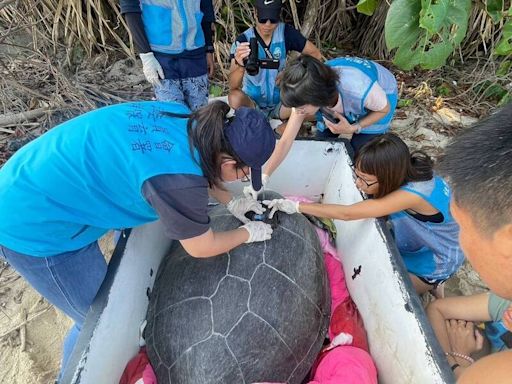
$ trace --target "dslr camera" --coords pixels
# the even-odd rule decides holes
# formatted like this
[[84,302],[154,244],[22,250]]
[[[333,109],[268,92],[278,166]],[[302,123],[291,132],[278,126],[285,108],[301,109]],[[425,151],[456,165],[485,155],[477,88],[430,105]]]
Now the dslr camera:
[[[250,44],[250,53],[248,57],[245,61],[245,68],[248,74],[249,75],[254,76],[258,74],[260,68],[265,69],[279,69],[279,60],[272,57],[268,57],[264,59],[258,59],[258,41],[256,37],[252,37],[249,42]],[[268,53],[266,49],[267,57],[269,53]]]

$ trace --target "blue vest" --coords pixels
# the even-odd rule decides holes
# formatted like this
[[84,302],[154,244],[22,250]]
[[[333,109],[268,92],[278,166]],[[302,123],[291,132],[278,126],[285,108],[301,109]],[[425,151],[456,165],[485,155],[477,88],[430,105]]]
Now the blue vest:
[[464,256],[460,247],[458,239],[459,227],[451,215],[449,206],[450,200],[450,191],[448,186],[441,177],[436,176],[429,181],[409,183],[399,189],[418,195],[442,213],[444,219],[443,223],[422,222],[403,211],[391,215],[397,248],[400,252],[408,271],[416,275],[429,279],[446,279],[458,270],[464,260]]
[[508,350],[508,348],[501,338],[505,334],[509,331],[504,325],[502,321],[496,321],[492,322],[485,322],[485,333],[490,342],[491,346],[492,352],[498,352]]
[[[389,130],[396,107],[398,98],[398,92],[396,80],[391,72],[379,64],[372,61],[355,57],[346,57],[329,60],[325,64],[333,68],[339,74],[338,91],[342,100],[343,109],[343,113],[345,117],[351,124],[355,123],[365,116],[370,112],[364,106],[370,90],[376,81],[387,95],[390,106],[390,112],[380,120],[372,125],[364,128],[360,133],[369,134],[377,134],[384,133]],[[319,124],[316,128],[321,131],[326,129],[325,125]]]
[[168,54],[178,54],[186,50],[192,50],[205,46],[205,41],[204,34],[201,25],[203,14],[200,9],[200,0],[140,0],[142,14],[142,18],[148,40],[152,51],[160,52]]
[[202,175],[201,169],[190,152],[185,119],[165,116],[161,112],[189,113],[188,109],[180,104],[164,102],[138,102],[120,104],[94,110],[59,125],[20,149],[9,160],[0,171],[0,244],[17,252],[35,256],[49,256],[78,249],[98,239],[110,229],[135,227],[158,219],[158,215],[142,195],[142,186],[145,180],[160,174],[185,174]]
[[[273,33],[271,43],[269,49],[275,59],[279,59],[279,69],[260,69],[258,75],[252,76],[245,73],[243,80],[243,91],[263,109],[269,109],[275,107],[280,101],[280,90],[275,84],[278,73],[283,70],[286,62],[286,51],[284,31],[286,25],[280,21]],[[255,37],[254,28],[250,28],[243,32],[248,41],[253,37]],[[267,58],[263,47],[258,43],[258,55],[259,59],[263,59]],[[232,54],[236,48],[236,45],[233,45]]]

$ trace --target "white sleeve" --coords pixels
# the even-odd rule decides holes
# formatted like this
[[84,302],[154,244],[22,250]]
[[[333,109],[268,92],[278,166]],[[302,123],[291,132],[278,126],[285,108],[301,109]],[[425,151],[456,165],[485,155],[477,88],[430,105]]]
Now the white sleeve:
[[376,81],[371,88],[365,101],[364,105],[366,109],[373,111],[379,111],[385,108],[388,103],[387,95],[381,87]]

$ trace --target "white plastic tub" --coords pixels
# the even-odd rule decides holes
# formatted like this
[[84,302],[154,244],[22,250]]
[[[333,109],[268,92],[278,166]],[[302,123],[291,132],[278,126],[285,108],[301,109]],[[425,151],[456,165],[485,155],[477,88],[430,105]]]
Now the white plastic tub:
[[[343,263],[349,290],[364,320],[372,355],[378,368],[380,382],[393,384],[406,383],[422,384],[451,383],[454,379],[424,313],[420,301],[407,277],[407,273],[392,239],[381,221],[371,219],[346,222],[336,221],[338,233],[336,244],[343,257]],[[117,384],[126,364],[137,352],[139,347],[139,327],[145,318],[148,299],[160,261],[170,248],[171,241],[166,238],[159,221],[132,230],[128,237],[120,240],[110,264],[107,277],[101,288],[89,313],[64,377],[63,383]],[[299,140],[294,143],[290,154],[272,177],[268,188],[284,195],[300,195],[328,203],[350,204],[363,199],[355,185],[349,157],[342,142]],[[235,192],[242,193],[242,182],[229,185]],[[360,274],[353,273],[360,268]]]

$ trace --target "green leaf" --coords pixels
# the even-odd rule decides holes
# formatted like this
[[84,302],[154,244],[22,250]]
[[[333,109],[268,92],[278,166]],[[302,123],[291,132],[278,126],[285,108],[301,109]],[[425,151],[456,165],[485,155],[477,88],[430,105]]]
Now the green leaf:
[[512,61],[508,60],[504,60],[500,65],[496,73],[497,76],[502,77],[507,76],[510,72],[512,65]]
[[413,104],[413,101],[414,100],[405,98],[405,99],[400,98],[398,101],[397,106],[398,108],[402,108],[407,107]]
[[502,30],[502,39],[498,44],[495,49],[495,55],[502,55],[506,56],[507,55],[512,54],[512,18],[509,18],[504,26]]
[[433,69],[441,67],[465,37],[468,25],[468,20],[471,9],[471,0],[394,0],[391,5],[386,18],[385,29],[385,38],[387,46],[390,50],[397,48],[393,62],[401,68],[406,70],[411,69],[418,65],[427,69]]
[[217,97],[222,96],[223,91],[222,87],[221,87],[217,85],[211,85],[209,90],[209,94],[213,97]]
[[495,24],[501,21],[503,17],[503,8],[504,4],[503,0],[487,0],[486,5],[486,10],[488,14],[492,19]]
[[378,0],[360,0],[357,4],[357,10],[358,12],[369,16],[373,15],[373,14],[376,9],[378,5]]

